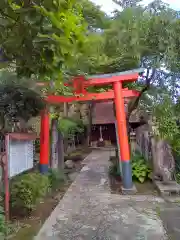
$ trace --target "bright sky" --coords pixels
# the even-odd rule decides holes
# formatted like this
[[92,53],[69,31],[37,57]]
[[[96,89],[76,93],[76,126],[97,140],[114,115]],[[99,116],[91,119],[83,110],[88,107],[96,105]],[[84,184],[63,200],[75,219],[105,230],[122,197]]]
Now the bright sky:
[[[108,13],[110,13],[116,9],[117,9],[117,5],[111,0],[90,0],[93,2],[97,4],[98,5],[102,6],[102,10]],[[164,2],[168,3],[173,9],[180,10],[180,0],[164,0]],[[143,1],[145,5],[146,4],[147,4],[151,2],[153,0],[145,0]]]

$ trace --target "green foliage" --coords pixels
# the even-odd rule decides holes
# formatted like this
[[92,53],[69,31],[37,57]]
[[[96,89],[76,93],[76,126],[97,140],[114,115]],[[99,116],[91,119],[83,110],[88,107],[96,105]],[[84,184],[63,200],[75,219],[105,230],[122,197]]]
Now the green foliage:
[[176,179],[177,183],[179,183],[180,185],[180,173],[177,173],[176,175]]
[[63,134],[66,139],[66,137],[70,137],[72,136],[76,133],[83,133],[84,129],[84,126],[82,121],[77,121],[70,118],[63,118],[59,120],[59,126],[60,130]]
[[[60,170],[50,169],[47,175],[43,175],[39,173],[36,172],[24,174],[15,178],[12,182],[10,187],[11,191],[11,197],[10,202],[11,204],[11,208],[14,213],[18,212],[22,213],[22,215],[26,214],[32,211],[41,200],[52,190],[54,190],[62,186],[62,185],[66,180],[65,174],[61,171]],[[1,222],[1,217],[0,220]]]
[[176,176],[178,183],[180,179],[180,173],[179,175],[180,169],[180,136],[179,119],[180,115],[179,114],[179,108],[180,104],[179,103],[179,99],[175,104],[169,95],[165,95],[164,98],[162,98],[160,102],[154,106],[154,114],[156,118],[155,122],[156,126],[154,133],[157,137],[165,140],[170,144],[175,161],[175,165],[177,176]]
[[90,1],[81,0],[81,1],[74,0],[62,1],[55,0],[45,1],[34,0],[33,3],[19,0],[9,1],[2,0],[0,6],[1,24],[0,45],[8,62],[12,63],[16,63],[15,68],[20,75],[29,75],[34,74],[39,77],[43,75],[48,81],[56,80],[55,90],[62,87],[61,82],[70,75],[80,73],[84,74],[103,73],[127,70],[138,67],[143,57],[157,56],[156,66],[162,63],[171,69],[175,70],[179,69],[179,51],[177,50],[180,42],[179,31],[180,23],[179,19],[175,18],[172,10],[165,6],[159,1],[150,5],[146,8],[142,7],[137,7],[140,0],[124,1],[116,1],[123,7],[122,11],[116,13],[113,18],[109,17]]
[[42,98],[40,94],[33,89],[35,82],[31,81],[27,78],[22,78],[18,77],[16,73],[14,71],[10,72],[6,69],[0,71],[0,99],[1,103],[0,106],[0,114],[4,121],[8,122],[12,124],[12,122],[16,122],[20,120],[24,120],[26,123],[31,117],[35,117],[38,116],[41,110],[45,108],[46,103],[45,102]]
[[23,119],[26,123],[31,117],[35,117],[39,115],[40,111],[44,109],[45,107],[45,103],[41,96],[35,92],[25,87],[14,85],[1,85],[0,88],[1,103],[0,108],[0,112],[6,119],[8,121],[16,122]]
[[2,200],[0,197],[0,240],[2,236],[3,237],[5,233],[6,228],[5,225],[5,221],[4,212],[3,208],[1,204],[2,204]]
[[[143,183],[149,179],[151,179],[151,176],[152,172],[150,168],[147,164],[147,163],[141,155],[137,154],[136,154],[132,156],[132,176],[134,180],[139,182],[142,183]],[[112,163],[109,168],[109,174],[115,177],[117,177],[121,176],[120,170],[119,163],[116,157],[114,157],[111,159],[110,160]]]
[[[90,72],[109,73],[132,69],[138,67],[142,64],[147,66],[159,68],[162,64],[168,69],[175,71],[180,71],[179,62],[178,58],[179,54],[176,49],[179,49],[176,44],[180,43],[180,38],[178,32],[180,21],[175,16],[174,12],[166,6],[160,1],[146,7],[137,7],[139,1],[130,1],[116,1],[125,7],[123,7],[123,11],[116,12],[108,28],[103,31],[102,34],[89,34],[94,36],[93,37],[94,42],[96,36],[96,45],[95,43],[96,52],[89,56],[88,60],[92,57],[90,64]],[[148,94],[143,94],[147,96],[142,98],[142,102],[147,102],[143,106],[147,107],[151,101],[151,96],[162,94],[159,90],[177,86],[178,81],[178,77],[172,77],[176,75],[166,73],[164,70],[156,74],[156,78],[151,81],[152,90],[148,91]],[[144,87],[145,81],[141,82],[141,84],[133,84],[133,88],[139,88],[140,91]],[[131,82],[127,87],[131,87]]]
[[84,38],[85,36],[86,26],[82,15],[81,6],[76,0],[61,1],[57,0],[48,0],[38,1],[40,0],[29,1],[9,0],[11,1],[2,0],[0,6],[0,15],[2,20],[1,23],[0,45],[3,51],[3,57],[10,63],[15,62],[17,71],[19,75],[23,75],[30,76],[31,74],[44,75],[49,76],[62,81],[62,75],[65,74],[74,63],[79,51],[83,45]]
[[100,9],[100,6],[95,5],[95,4],[88,0],[80,0],[81,5],[82,3],[83,10],[82,8],[82,13],[85,19],[85,20],[88,24],[88,26],[89,30],[93,31],[97,29],[105,29],[109,26],[110,22],[110,18]]
[[61,186],[61,184],[65,182],[66,180],[65,174],[62,171],[54,169],[49,169],[49,171],[48,175],[50,187],[53,189],[55,189]]
[[167,95],[166,94],[159,103],[154,106],[154,114],[156,117],[157,132],[155,132],[156,135],[162,139],[167,140],[171,146],[173,151],[177,154],[177,153],[180,154],[180,132],[179,128],[177,124],[177,121],[179,113],[178,114],[176,106],[173,102],[171,98]]
[[141,155],[137,154],[136,154],[132,156],[132,175],[134,179],[135,180],[141,183],[144,183],[146,180],[151,179],[152,170],[150,168],[147,163]]
[[20,211],[23,213],[25,213],[33,210],[38,202],[46,195],[49,189],[49,179],[47,175],[43,175],[39,173],[28,173],[23,175],[19,176],[12,182],[11,187],[11,206],[13,210]]
[[[176,33],[176,29],[179,24],[179,20],[175,19],[173,14],[169,11],[160,11],[160,14],[158,16],[152,14],[143,8],[139,7],[129,7],[131,8],[126,8],[122,11],[117,13],[115,17],[114,21],[112,21],[111,27],[105,33],[105,51],[109,59],[110,67],[109,71],[114,71],[125,70],[135,68],[139,65],[142,58],[147,57],[156,56],[157,58],[153,65],[158,66],[161,64],[161,61],[168,67],[172,67],[176,61],[178,64],[177,54],[175,50],[176,45],[180,40],[179,36]],[[176,44],[173,38],[176,36]],[[161,60],[159,60],[159,56]]]
[[125,8],[135,7],[139,5],[140,2],[142,2],[142,0],[113,0],[114,2],[124,9]]

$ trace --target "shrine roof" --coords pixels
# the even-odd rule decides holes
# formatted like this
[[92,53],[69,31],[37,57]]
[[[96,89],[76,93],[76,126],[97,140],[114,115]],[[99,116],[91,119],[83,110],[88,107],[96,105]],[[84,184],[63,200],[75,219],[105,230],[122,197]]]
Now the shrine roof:
[[104,102],[96,102],[93,110],[92,117],[92,124],[110,124],[115,122],[115,119],[113,109],[113,101],[108,101]]
[[[116,118],[115,118],[114,114],[113,101],[106,101],[104,102],[96,102],[93,110],[92,117],[92,123],[93,125],[98,124],[110,124],[114,123]],[[135,122],[139,122],[142,116],[146,121],[148,118],[148,114],[144,111],[139,109],[135,109],[132,113],[130,118],[129,121],[130,123]],[[127,111],[127,104],[129,100],[127,99],[125,99],[125,111]]]

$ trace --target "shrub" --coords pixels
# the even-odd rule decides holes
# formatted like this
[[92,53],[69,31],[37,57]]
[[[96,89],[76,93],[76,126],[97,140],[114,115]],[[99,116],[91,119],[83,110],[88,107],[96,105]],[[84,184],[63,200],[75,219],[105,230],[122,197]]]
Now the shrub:
[[[3,237],[5,233],[5,220],[3,207],[0,205],[0,240],[2,236]],[[0,202],[1,204],[2,200],[0,197]]]
[[150,168],[142,156],[138,154],[134,154],[136,155],[132,156],[132,175],[134,179],[135,180],[140,182],[141,183],[145,182],[147,179],[151,179],[151,174],[152,172]]
[[13,210],[20,210],[23,212],[28,212],[33,210],[38,201],[39,201],[45,196],[48,191],[49,187],[49,179],[47,175],[43,175],[39,173],[28,173],[23,175],[19,176],[12,182],[11,187],[11,206]]
[[178,184],[180,184],[180,173],[176,173],[175,177]]
[[65,174],[61,171],[60,170],[50,169],[48,175],[50,187],[53,189],[57,188],[62,184],[60,183],[64,183],[66,180]]

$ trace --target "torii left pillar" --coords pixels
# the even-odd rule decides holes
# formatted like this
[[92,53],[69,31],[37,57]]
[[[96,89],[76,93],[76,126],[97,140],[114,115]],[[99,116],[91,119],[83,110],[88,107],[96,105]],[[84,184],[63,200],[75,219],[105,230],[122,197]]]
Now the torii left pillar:
[[49,164],[49,150],[50,136],[49,132],[50,130],[49,123],[50,125],[49,118],[49,113],[47,109],[46,109],[42,111],[41,116],[41,124],[40,141],[40,161],[39,168],[40,172],[44,174],[48,172]]

